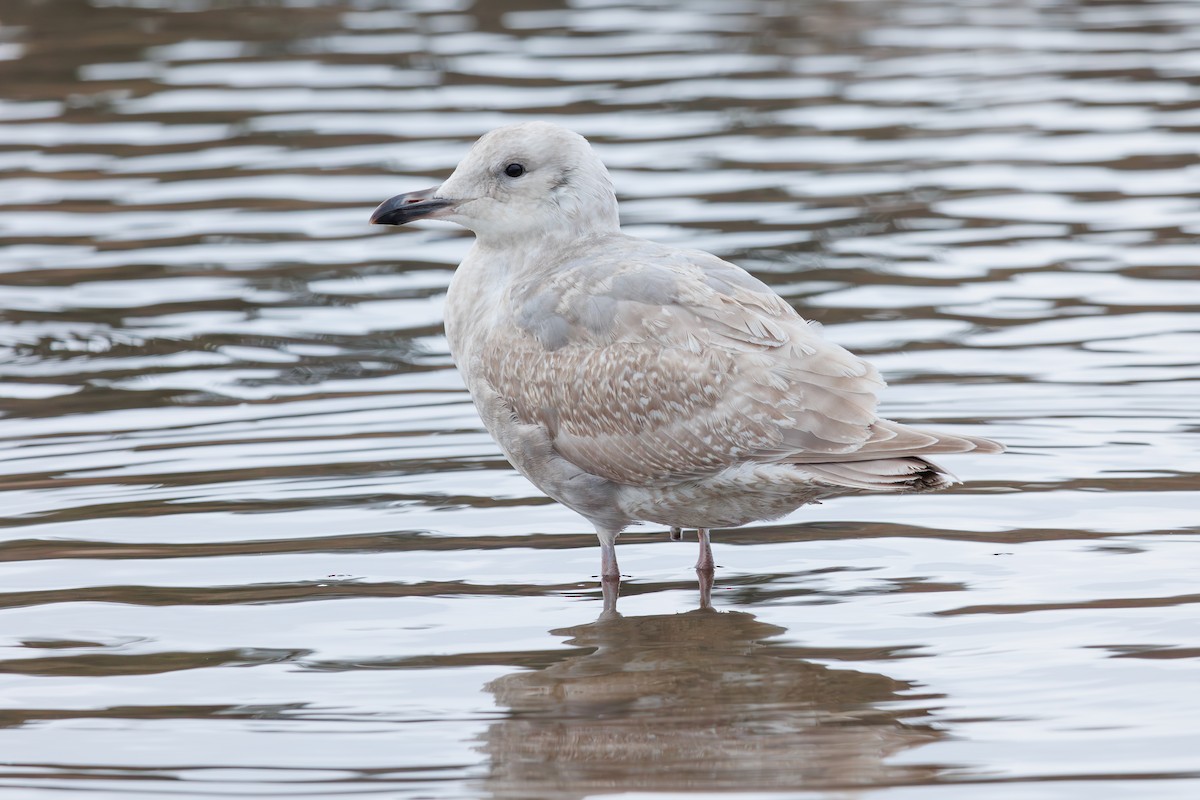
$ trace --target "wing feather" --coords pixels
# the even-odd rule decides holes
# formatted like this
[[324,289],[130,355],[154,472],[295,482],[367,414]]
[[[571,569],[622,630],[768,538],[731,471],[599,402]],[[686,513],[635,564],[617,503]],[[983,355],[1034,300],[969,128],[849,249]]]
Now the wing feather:
[[884,384],[873,366],[825,339],[767,286],[739,268],[706,253],[675,250],[630,238],[624,252],[582,253],[546,280],[516,287],[510,298],[515,326],[485,347],[474,369],[509,404],[519,421],[545,426],[558,453],[582,469],[623,484],[644,485],[667,483],[708,475],[742,461],[837,462],[986,448],[985,440],[937,436],[876,418],[877,393]]

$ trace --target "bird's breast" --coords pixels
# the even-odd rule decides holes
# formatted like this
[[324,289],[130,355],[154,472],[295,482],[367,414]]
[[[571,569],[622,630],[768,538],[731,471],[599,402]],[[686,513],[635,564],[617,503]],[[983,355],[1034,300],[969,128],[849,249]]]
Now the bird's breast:
[[444,314],[445,328],[451,353],[460,370],[465,370],[472,359],[497,332],[505,327],[504,300],[506,293],[506,284],[498,280],[489,281],[487,275],[473,269],[465,262],[455,273],[448,290]]

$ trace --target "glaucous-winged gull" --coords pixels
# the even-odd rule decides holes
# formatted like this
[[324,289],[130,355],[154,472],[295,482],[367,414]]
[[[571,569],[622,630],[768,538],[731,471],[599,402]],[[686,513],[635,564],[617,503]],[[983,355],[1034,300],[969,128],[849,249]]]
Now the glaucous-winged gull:
[[493,130],[478,140],[450,177],[439,187],[395,196],[377,207],[370,222],[395,226],[419,219],[446,219],[474,231],[477,240],[453,276],[446,300],[445,323],[450,349],[484,423],[512,465],[546,494],[584,516],[595,526],[601,545],[603,579],[620,579],[614,546],[619,533],[636,520],[698,530],[701,573],[714,570],[708,531],[780,517],[805,504],[852,492],[921,492],[950,486],[956,480],[925,457],[940,454],[1003,451],[992,440],[920,430],[876,416],[877,392],[885,385],[873,366],[826,339],[768,286],[740,268],[706,252],[676,248],[626,235],[620,231],[616,197],[607,171],[585,138],[553,123],[529,122]]

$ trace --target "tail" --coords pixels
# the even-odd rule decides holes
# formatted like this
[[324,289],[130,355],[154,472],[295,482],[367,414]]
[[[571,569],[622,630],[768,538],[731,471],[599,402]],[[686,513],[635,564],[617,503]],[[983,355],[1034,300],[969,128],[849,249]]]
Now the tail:
[[942,489],[959,482],[955,476],[927,459],[926,455],[966,453],[1001,453],[1005,446],[989,439],[932,432],[881,419],[872,424],[870,437],[855,452],[833,455],[808,454],[816,463],[807,463],[805,458],[788,458],[799,468],[814,475],[817,479],[835,485],[874,491],[907,492],[921,492]]
[[796,465],[800,469],[811,474],[819,481],[837,486],[880,492],[912,493],[939,490],[960,482],[956,477],[939,466],[925,459],[916,457],[875,459],[877,460]]
[[852,451],[843,453],[797,452],[788,456],[785,461],[800,465],[851,462],[914,456],[967,453],[1001,453],[1006,449],[1000,443],[987,439],[942,433],[915,428],[888,420],[878,419],[869,426],[869,437]]

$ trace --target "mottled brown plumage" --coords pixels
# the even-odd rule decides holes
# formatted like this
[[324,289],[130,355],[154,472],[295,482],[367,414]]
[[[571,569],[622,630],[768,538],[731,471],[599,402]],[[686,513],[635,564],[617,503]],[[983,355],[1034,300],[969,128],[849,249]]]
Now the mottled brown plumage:
[[[942,488],[954,480],[925,456],[1003,449],[989,440],[920,430],[876,417],[877,393],[885,384],[871,365],[826,339],[770,288],[738,267],[707,253],[672,248],[621,234],[608,173],[582,137],[548,123],[529,123],[496,130],[480,140],[455,172],[439,189],[395,197],[376,210],[376,221],[397,223],[425,215],[451,219],[475,231],[478,241],[456,272],[447,298],[446,324],[450,347],[483,420],[513,465],[546,493],[592,520],[601,539],[604,577],[618,577],[613,545],[620,530],[636,520],[701,529],[701,569],[713,568],[706,530],[777,517],[821,498],[858,491],[914,492]],[[518,178],[504,172],[512,164],[522,165]]]

